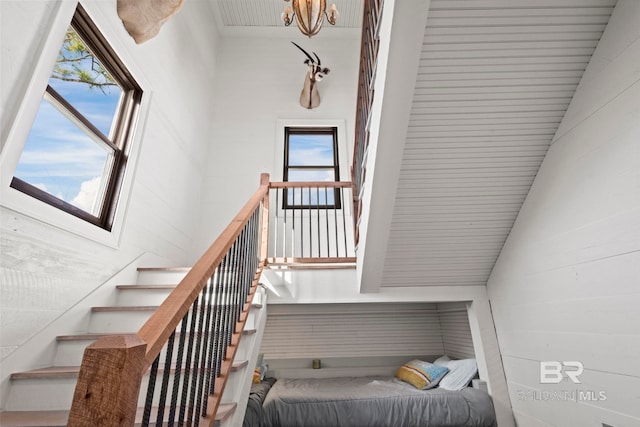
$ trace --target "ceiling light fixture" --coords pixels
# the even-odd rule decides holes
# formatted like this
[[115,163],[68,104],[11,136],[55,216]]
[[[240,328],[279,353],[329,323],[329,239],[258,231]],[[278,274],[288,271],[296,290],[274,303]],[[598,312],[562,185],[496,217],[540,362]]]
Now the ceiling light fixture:
[[[335,25],[338,16],[338,12],[335,4],[331,4],[327,14],[326,7],[326,0],[292,0],[292,7],[286,5],[282,16],[285,26],[289,26],[295,18],[298,27],[303,34],[311,37],[319,32],[322,26],[325,16],[331,25]],[[291,0],[284,0],[288,2]]]

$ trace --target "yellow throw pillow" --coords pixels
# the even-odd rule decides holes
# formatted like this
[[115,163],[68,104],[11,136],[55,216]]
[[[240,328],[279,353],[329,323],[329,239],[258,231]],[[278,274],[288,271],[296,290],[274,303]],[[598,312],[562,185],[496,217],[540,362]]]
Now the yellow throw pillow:
[[395,376],[399,379],[413,385],[415,388],[423,390],[431,388],[436,386],[442,377],[447,373],[449,369],[445,367],[418,360],[413,360],[402,365],[396,372]]

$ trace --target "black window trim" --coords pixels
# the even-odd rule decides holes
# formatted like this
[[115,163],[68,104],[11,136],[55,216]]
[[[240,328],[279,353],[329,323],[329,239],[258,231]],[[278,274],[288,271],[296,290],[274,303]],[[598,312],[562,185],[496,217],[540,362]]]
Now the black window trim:
[[100,131],[82,114],[51,87],[47,85],[44,96],[47,96],[64,108],[73,117],[70,121],[89,130],[93,135],[87,135],[98,139],[112,150],[112,164],[99,215],[94,215],[52,195],[14,176],[9,186],[45,203],[110,232],[114,224],[118,201],[123,181],[134,128],[137,122],[143,91],[105,38],[100,32],[83,7],[78,3],[70,25],[113,77],[122,91],[118,109],[114,114],[112,135],[106,136]]
[[[284,131],[284,152],[283,175],[283,181],[288,182],[289,170],[334,170],[334,182],[340,181],[340,171],[338,153],[339,149],[338,144],[338,130],[337,126],[321,126],[313,127],[285,126]],[[333,166],[329,165],[311,165],[289,166],[289,138],[291,134],[331,134],[333,141]],[[294,203],[289,203],[288,198],[288,190],[283,188],[283,194],[282,209],[294,209],[309,210],[313,209],[317,210],[336,209],[341,209],[342,205],[341,200],[341,193],[339,188],[334,188],[334,204],[307,204],[297,203],[293,200]]]

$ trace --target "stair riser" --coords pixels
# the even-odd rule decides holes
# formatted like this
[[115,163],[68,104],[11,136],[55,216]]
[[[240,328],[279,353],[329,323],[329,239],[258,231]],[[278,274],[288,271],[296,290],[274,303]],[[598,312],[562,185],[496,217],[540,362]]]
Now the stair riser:
[[[116,306],[158,306],[164,302],[168,297],[173,289],[128,289],[124,290],[120,289],[117,295]],[[228,295],[224,293],[219,297],[212,296],[215,303],[222,304],[229,300],[237,300],[236,294]],[[208,294],[205,300],[206,301],[210,300]]]
[[93,312],[90,318],[89,329],[89,333],[110,333],[137,332],[141,327],[149,318],[154,311],[134,311],[124,312],[120,311],[110,312]]
[[46,410],[68,410],[71,406],[72,398],[76,382],[76,378],[57,378],[55,379],[29,379],[11,380],[11,391],[5,404],[4,410],[11,411]]
[[116,305],[121,306],[158,306],[167,299],[167,298],[173,289],[131,289],[129,290],[119,290],[117,296]]
[[[69,377],[60,378],[45,378],[23,379],[12,380],[11,385],[11,392],[5,406],[4,410],[9,411],[59,410],[69,410],[75,389],[77,377]],[[148,384],[148,376],[144,376],[141,385],[141,391],[138,401],[138,406],[144,406]],[[156,380],[156,391],[154,395],[153,405],[158,405],[160,396],[160,391],[163,377],[159,376]],[[173,380],[174,376],[172,372],[169,379],[168,386],[169,394],[173,387]],[[233,384],[238,372],[232,372],[229,379],[228,384]]]
[[85,348],[96,340],[79,340],[77,341],[59,341],[58,343],[53,365],[56,366],[80,366]]
[[186,275],[189,271],[174,271],[152,270],[150,271],[138,271],[138,277],[136,283],[139,284],[178,284]]
[[[86,347],[96,341],[88,338],[87,340],[81,340],[59,341],[58,343],[53,365],[56,366],[80,366],[82,361],[83,354]],[[248,340],[248,336],[243,336],[240,342],[237,360],[244,360],[243,343]],[[172,360],[176,360],[179,347],[179,337],[174,342],[173,356]],[[166,347],[160,352],[161,362],[164,363],[166,356]],[[188,338],[185,338],[184,353],[186,354],[188,343]]]

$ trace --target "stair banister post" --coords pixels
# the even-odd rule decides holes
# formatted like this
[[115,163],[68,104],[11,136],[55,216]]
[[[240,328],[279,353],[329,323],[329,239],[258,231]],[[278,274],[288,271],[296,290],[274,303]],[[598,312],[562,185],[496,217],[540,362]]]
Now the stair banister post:
[[85,349],[68,421],[67,427],[94,426],[134,426],[140,387],[145,368],[146,343],[136,335],[120,335],[103,337]]

